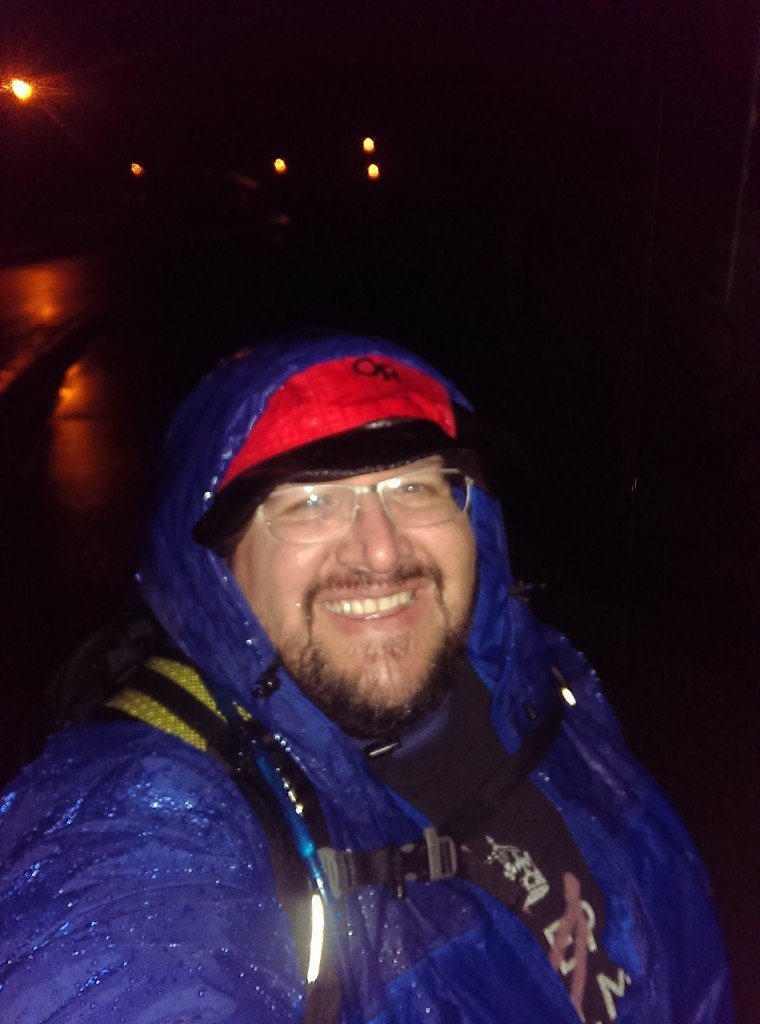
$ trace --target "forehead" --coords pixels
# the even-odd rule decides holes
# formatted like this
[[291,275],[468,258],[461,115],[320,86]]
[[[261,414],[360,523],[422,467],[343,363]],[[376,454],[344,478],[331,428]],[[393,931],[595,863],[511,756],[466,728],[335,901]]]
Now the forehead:
[[275,488],[274,493],[289,487],[331,483],[358,486],[375,484],[383,480],[409,473],[442,467],[445,460],[441,455],[433,455],[424,458],[401,464],[392,468],[388,468],[368,473],[338,478],[322,478],[287,481]]

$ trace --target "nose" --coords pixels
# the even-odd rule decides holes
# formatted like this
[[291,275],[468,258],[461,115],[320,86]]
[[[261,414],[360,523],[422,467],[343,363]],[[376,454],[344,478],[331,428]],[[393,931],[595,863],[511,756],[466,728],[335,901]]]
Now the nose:
[[351,526],[338,543],[336,554],[338,560],[342,565],[363,571],[375,573],[387,573],[393,570],[409,551],[411,547],[409,540],[395,525],[384,510],[379,496],[375,493],[360,495],[356,515]]

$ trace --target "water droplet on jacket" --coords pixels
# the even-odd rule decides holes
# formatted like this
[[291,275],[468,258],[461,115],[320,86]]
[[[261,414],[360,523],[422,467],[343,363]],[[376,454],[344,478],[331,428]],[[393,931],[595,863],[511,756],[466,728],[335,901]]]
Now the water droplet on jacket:
[[4,798],[0,804],[0,814],[5,813],[10,807],[14,800],[16,796],[16,791],[10,791]]

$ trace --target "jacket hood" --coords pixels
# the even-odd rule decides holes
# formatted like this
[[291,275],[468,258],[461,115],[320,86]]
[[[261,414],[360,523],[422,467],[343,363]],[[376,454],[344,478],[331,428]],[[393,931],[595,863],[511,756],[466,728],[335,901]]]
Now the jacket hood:
[[[341,334],[301,334],[248,348],[224,360],[201,381],[176,412],[165,438],[159,489],[138,579],[144,598],[171,638],[209,681],[249,707],[267,727],[294,739],[297,735],[314,754],[335,728],[302,694],[281,668],[279,689],[265,701],[253,697],[261,675],[272,665],[277,653],[249,606],[224,560],[192,539],[193,528],[210,506],[232,462],[277,391],[292,376],[326,361],[375,354],[423,371],[443,385],[452,401],[469,409],[470,405],[450,381],[415,355],[383,339]],[[501,512],[497,502],[476,486],[470,512],[478,553],[478,592],[468,645],[470,659],[487,685],[494,686],[503,673],[509,656],[512,633],[508,592],[511,580]]]

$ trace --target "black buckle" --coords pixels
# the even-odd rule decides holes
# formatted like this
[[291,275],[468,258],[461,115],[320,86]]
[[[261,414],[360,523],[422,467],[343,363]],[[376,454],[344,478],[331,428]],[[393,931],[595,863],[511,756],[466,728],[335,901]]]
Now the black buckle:
[[449,836],[440,836],[433,825],[423,830],[423,841],[417,841],[398,846],[386,846],[370,852],[343,851],[322,847],[317,852],[331,890],[336,899],[358,886],[382,883],[390,886],[398,898],[403,897],[406,883],[414,881],[432,882],[447,879],[455,876],[458,864],[456,845]]

